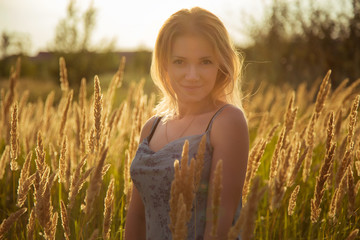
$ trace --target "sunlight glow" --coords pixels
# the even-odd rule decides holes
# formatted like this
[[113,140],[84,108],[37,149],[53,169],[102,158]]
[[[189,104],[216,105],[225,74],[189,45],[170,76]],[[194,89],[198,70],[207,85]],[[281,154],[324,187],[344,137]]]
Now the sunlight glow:
[[[97,21],[92,40],[92,45],[98,45],[105,41],[116,40],[116,48],[120,50],[132,50],[140,48],[147,49],[152,49],[156,38],[157,33],[164,21],[173,13],[183,8],[190,8],[196,6],[202,7],[211,11],[220,17],[227,27],[235,42],[246,42],[246,39],[240,30],[244,13],[256,17],[262,15],[264,0],[255,0],[251,1],[241,0],[225,0],[221,1],[215,0],[184,0],[180,1],[168,0],[134,0],[128,1],[104,0],[100,1],[82,0],[77,0],[76,5],[82,14],[92,1],[97,11]],[[13,0],[0,0],[0,33],[4,31],[9,32],[19,32],[28,34],[32,44],[32,53],[42,50],[46,50],[53,40],[55,33],[55,28],[60,19],[65,18],[68,1],[31,0],[33,1]]]

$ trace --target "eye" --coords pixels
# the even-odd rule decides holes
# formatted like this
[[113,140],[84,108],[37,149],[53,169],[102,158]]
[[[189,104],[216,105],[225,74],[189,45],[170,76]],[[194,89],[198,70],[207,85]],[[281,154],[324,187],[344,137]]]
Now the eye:
[[212,64],[212,61],[208,59],[206,59],[202,61],[202,64],[207,65]]
[[184,63],[185,62],[181,59],[175,59],[173,62],[173,64],[177,64],[180,65]]

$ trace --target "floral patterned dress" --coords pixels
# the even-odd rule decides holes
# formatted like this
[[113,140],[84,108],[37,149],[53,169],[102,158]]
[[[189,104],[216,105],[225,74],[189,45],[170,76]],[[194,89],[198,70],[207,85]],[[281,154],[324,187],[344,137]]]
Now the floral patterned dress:
[[[149,147],[149,143],[154,132],[161,118],[157,118],[154,122],[150,135],[140,143],[131,165],[130,172],[132,180],[136,187],[142,199],[145,208],[146,228],[146,240],[158,240],[173,239],[169,228],[170,220],[169,214],[170,210],[169,204],[171,184],[174,177],[174,162],[176,159],[181,160],[181,156],[183,145],[186,139],[189,141],[189,160],[195,156],[202,137],[205,133],[207,138],[204,159],[204,165],[199,189],[196,195],[195,203],[193,204],[192,217],[188,224],[188,239],[203,239],[205,229],[206,217],[206,211],[208,192],[208,188],[213,150],[210,141],[210,132],[213,120],[221,111],[225,107],[222,107],[215,113],[206,130],[203,134],[187,136],[172,141],[156,152],[152,151]],[[235,215],[234,220],[238,218],[241,210],[241,200]]]

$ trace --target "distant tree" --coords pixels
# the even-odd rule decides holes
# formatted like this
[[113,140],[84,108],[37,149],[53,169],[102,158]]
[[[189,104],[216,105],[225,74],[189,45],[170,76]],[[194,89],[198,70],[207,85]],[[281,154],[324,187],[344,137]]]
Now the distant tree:
[[88,8],[80,18],[80,14],[79,10],[76,6],[74,0],[70,0],[67,8],[66,17],[60,20],[56,28],[54,41],[51,47],[51,51],[66,53],[73,53],[83,51],[89,51],[90,43],[93,31],[95,26],[96,20],[96,10],[91,2]]
[[29,53],[30,45],[31,47],[31,42],[29,36],[26,34],[18,32],[8,32],[4,31],[1,33],[0,48],[0,58],[5,58],[10,55],[25,55]]
[[328,1],[324,7],[316,0],[292,1],[274,0],[265,13],[265,20],[261,22],[253,22],[247,25],[247,32],[253,40],[253,44],[245,49],[246,57],[251,64],[247,67],[247,78],[262,80],[268,80],[274,83],[280,83],[287,82],[295,86],[301,82],[305,81],[309,83],[324,75],[329,68],[333,70],[332,77],[334,85],[339,84],[343,79],[349,77],[351,82],[360,76],[360,0],[348,0],[333,2]]

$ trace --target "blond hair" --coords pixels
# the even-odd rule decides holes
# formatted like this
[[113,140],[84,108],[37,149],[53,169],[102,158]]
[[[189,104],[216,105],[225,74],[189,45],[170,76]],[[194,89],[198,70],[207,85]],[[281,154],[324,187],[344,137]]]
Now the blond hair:
[[211,95],[214,102],[221,99],[226,102],[234,105],[242,109],[241,99],[240,84],[243,57],[235,48],[224,25],[218,17],[212,13],[199,7],[188,9],[183,9],[175,13],[168,18],[160,29],[154,48],[151,69],[151,75],[154,82],[161,92],[161,100],[155,109],[155,114],[164,116],[165,119],[173,117],[177,112],[177,101],[175,93],[171,86],[167,77],[166,67],[169,59],[173,43],[177,37],[188,34],[195,35],[199,35],[207,40],[211,44],[220,63],[219,69],[215,85]]

